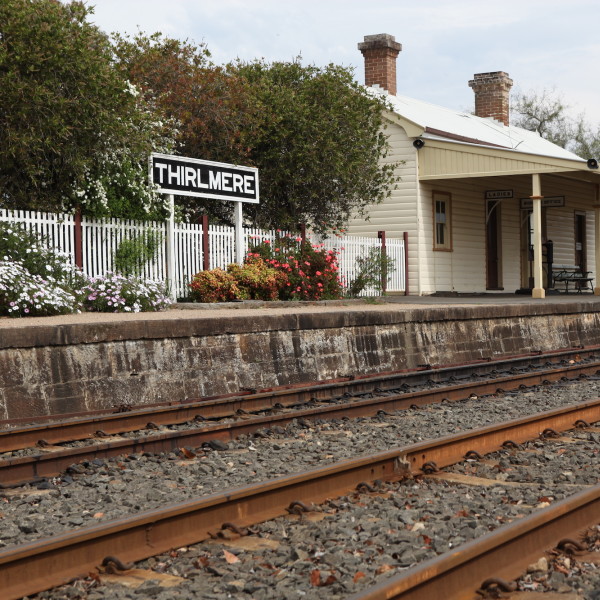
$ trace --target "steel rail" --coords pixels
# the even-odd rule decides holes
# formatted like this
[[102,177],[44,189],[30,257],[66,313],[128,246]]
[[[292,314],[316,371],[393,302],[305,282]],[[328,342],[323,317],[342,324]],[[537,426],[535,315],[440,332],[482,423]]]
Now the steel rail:
[[283,515],[292,502],[319,503],[328,498],[342,496],[356,489],[360,482],[378,480],[393,481],[421,472],[426,463],[435,463],[439,468],[462,460],[467,451],[474,450],[482,454],[498,450],[508,438],[517,443],[536,438],[544,430],[550,428],[559,431],[569,429],[580,419],[591,423],[600,420],[600,401],[589,402],[467,432],[371,455],[343,461],[301,473],[238,488],[157,510],[147,511],[134,516],[6,549],[0,551],[0,585],[6,599],[17,599],[64,583],[75,577],[86,575],[101,563],[106,555],[116,556],[123,562],[136,561],[179,547],[199,542],[207,538],[224,523],[233,522],[240,528]]
[[556,546],[562,539],[574,537],[600,522],[600,485],[562,500],[527,517],[506,525],[478,539],[464,544],[452,551],[422,563],[403,574],[391,578],[366,590],[351,595],[347,600],[481,600],[482,596],[476,592],[487,579],[497,579],[510,581],[522,574],[528,566],[543,556],[544,552]]
[[[312,385],[292,386],[246,394],[203,399],[168,405],[155,405],[126,412],[94,413],[67,419],[58,415],[53,415],[59,421],[16,427],[18,419],[0,423],[8,428],[0,429],[0,453],[34,446],[41,441],[52,444],[92,438],[99,430],[109,435],[143,429],[149,421],[158,425],[170,425],[188,422],[199,416],[208,419],[224,418],[242,411],[250,413],[273,409],[277,405],[288,407],[304,404],[313,400],[328,399],[336,395],[367,393],[397,389],[410,381],[424,383],[431,381],[436,383],[463,373],[477,374],[505,368],[515,368],[519,365],[564,360],[583,353],[593,354],[598,348],[573,350],[515,357],[494,362],[480,360],[473,363],[412,371],[402,371],[322,382]],[[553,380],[566,375],[594,374],[600,370],[600,361],[590,364],[563,366],[564,372],[548,368],[541,379]],[[526,384],[526,375],[514,387]],[[497,383],[509,384],[507,379]]]
[[228,441],[243,435],[251,434],[261,429],[287,425],[294,420],[312,420],[326,418],[330,419],[347,417],[352,418],[374,415],[381,411],[406,409],[414,405],[420,406],[445,400],[451,401],[462,400],[474,394],[479,395],[495,393],[498,389],[515,388],[525,385],[533,385],[564,377],[566,373],[580,373],[581,367],[575,366],[560,370],[548,370],[495,379],[484,382],[471,382],[437,389],[345,402],[311,409],[295,410],[286,413],[243,419],[228,423],[213,424],[198,428],[158,433],[139,437],[100,442],[80,447],[49,451],[31,456],[11,458],[0,461],[0,488],[57,476],[71,465],[85,460],[102,459],[140,452],[171,452],[186,446],[198,447],[215,440]]

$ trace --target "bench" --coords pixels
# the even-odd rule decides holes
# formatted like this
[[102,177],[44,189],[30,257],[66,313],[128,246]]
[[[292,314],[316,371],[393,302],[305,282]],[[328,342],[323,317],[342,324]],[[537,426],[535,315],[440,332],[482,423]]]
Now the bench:
[[573,291],[580,293],[584,290],[588,290],[593,291],[592,282],[594,277],[590,277],[590,272],[582,271],[580,267],[576,265],[564,265],[554,264],[552,267],[552,280],[554,284],[559,283],[564,285],[564,292],[569,293],[569,285],[573,283]]

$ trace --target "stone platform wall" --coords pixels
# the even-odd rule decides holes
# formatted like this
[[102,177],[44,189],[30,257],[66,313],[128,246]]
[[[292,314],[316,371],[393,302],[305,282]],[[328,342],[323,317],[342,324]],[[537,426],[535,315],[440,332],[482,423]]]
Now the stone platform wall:
[[556,304],[401,309],[361,310],[270,315],[266,311],[253,317],[233,315],[226,318],[208,318],[200,312],[182,320],[158,320],[9,328],[0,329],[0,419],[108,408],[124,404],[148,404],[235,392],[243,388],[263,388],[355,374],[411,368],[421,364],[442,365],[543,350],[600,345],[600,315],[587,304]]

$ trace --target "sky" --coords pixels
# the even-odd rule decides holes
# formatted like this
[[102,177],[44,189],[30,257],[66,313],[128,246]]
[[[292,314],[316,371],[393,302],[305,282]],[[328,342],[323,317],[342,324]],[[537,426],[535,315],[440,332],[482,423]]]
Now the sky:
[[582,113],[591,124],[600,126],[600,75],[597,63],[600,52],[600,1],[592,0],[361,0],[92,0],[85,2],[95,10],[90,20],[106,32],[135,33],[139,30],[148,33],[159,31],[169,36],[206,44],[217,65],[239,58],[246,61],[264,57],[267,61],[292,60],[301,54],[304,64],[324,65],[334,63],[354,68],[356,80],[364,84],[364,62],[357,45],[367,35],[385,33],[392,34],[403,47],[397,61],[397,93],[461,111],[473,111],[473,93],[467,83],[477,72],[506,71],[514,82],[513,90],[525,93],[553,90],[563,98],[573,117]]

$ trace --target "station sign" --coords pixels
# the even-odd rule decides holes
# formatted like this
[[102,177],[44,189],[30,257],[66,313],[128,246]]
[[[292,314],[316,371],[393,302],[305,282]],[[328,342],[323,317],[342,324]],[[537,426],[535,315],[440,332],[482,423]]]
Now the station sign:
[[[551,207],[565,207],[565,196],[557,196],[555,197],[546,197],[542,198],[541,202],[542,207],[546,208]],[[533,207],[533,200],[530,198],[521,198],[520,201],[520,209],[529,209]]]
[[165,154],[151,153],[149,161],[149,179],[151,184],[155,185],[158,192],[176,195],[191,196],[259,204],[259,192],[258,169],[251,167],[216,162]]
[[494,190],[490,191],[485,191],[485,199],[496,199],[513,198],[513,190]]

